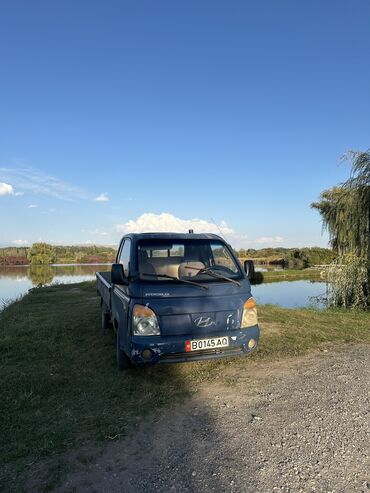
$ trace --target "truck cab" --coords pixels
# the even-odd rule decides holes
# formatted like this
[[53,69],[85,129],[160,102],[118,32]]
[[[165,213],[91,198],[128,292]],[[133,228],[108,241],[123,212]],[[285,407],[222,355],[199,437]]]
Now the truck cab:
[[153,233],[127,234],[122,239],[111,272],[97,274],[97,290],[101,298],[102,327],[113,326],[116,337],[117,368],[124,369],[136,365],[150,365],[247,355],[256,349],[259,338],[256,303],[252,297],[250,284],[247,273],[253,271],[253,266],[247,262],[243,269],[232,249],[221,237],[213,234],[190,234],[168,233]]

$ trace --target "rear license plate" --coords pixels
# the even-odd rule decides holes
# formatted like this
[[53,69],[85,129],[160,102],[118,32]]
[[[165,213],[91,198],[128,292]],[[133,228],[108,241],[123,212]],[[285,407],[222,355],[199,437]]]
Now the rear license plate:
[[229,345],[229,337],[225,336],[223,337],[219,337],[202,339],[192,340],[187,340],[185,343],[185,348],[186,352],[196,351],[200,350],[213,349],[228,347]]

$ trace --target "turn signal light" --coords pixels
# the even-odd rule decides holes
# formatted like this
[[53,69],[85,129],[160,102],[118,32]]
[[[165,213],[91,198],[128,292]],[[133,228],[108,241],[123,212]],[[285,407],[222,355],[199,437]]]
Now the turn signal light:
[[151,317],[155,316],[154,312],[149,307],[142,305],[138,305],[138,304],[134,306],[133,316],[136,317]]
[[256,303],[254,299],[254,298],[250,297],[252,298],[250,298],[245,302],[244,307],[244,308],[249,309],[256,307]]

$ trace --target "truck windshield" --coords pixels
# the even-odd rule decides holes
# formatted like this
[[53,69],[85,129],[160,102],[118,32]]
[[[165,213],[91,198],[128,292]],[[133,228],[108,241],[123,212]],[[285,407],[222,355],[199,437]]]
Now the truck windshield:
[[196,240],[192,239],[181,241],[174,243],[159,239],[157,240],[142,240],[138,245],[138,270],[141,279],[159,281],[165,281],[164,276],[171,276],[172,278],[197,281],[222,282],[231,279],[239,279],[241,275],[240,269],[234,260],[227,246],[220,241],[214,240]]

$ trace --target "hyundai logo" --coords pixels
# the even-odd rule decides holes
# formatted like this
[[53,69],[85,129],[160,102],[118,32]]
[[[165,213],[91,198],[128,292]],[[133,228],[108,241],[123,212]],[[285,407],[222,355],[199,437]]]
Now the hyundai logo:
[[205,328],[210,326],[212,325],[216,325],[216,323],[211,317],[207,316],[200,316],[194,320],[194,323],[199,327]]

